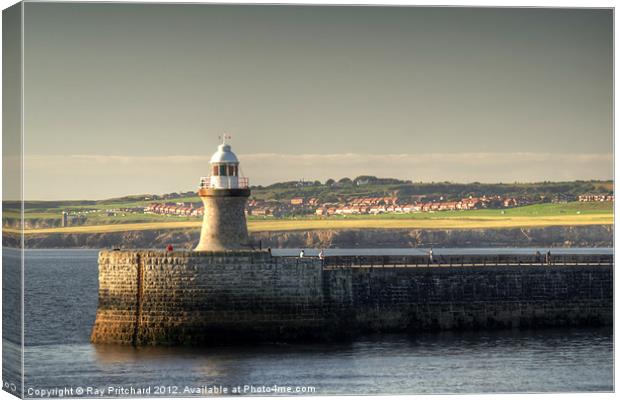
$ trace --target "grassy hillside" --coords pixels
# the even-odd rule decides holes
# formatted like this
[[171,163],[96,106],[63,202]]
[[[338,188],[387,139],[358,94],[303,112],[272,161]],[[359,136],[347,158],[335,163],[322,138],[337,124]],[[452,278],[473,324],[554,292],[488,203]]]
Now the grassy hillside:
[[[585,203],[573,202],[562,204],[540,204],[502,210],[484,210],[450,211],[431,213],[395,214],[343,216],[324,218],[314,217],[299,219],[250,218],[248,224],[250,231],[309,230],[324,229],[361,229],[368,228],[379,229],[402,228],[440,229],[477,228],[501,228],[570,225],[613,224],[613,203]],[[99,233],[141,230],[178,229],[199,229],[201,222],[197,220],[181,220],[171,217],[156,216],[164,219],[138,223],[132,222],[121,224],[108,224],[55,228],[33,229],[27,230],[26,234],[73,233]],[[17,232],[12,229],[4,229],[8,232]]]
[[[340,202],[349,197],[394,196],[406,199],[416,195],[437,199],[452,200],[481,195],[493,196],[516,197],[538,203],[544,199],[545,203],[511,209],[488,209],[464,211],[445,211],[434,213],[332,216],[328,219],[307,214],[295,219],[295,213],[284,213],[286,219],[276,224],[284,229],[298,226],[298,229],[318,229],[336,227],[360,226],[385,227],[422,225],[441,222],[446,226],[472,226],[472,219],[479,218],[485,219],[494,218],[493,225],[519,217],[518,223],[526,224],[542,223],[534,219],[544,217],[578,217],[563,220],[585,221],[586,216],[609,214],[605,219],[595,218],[596,223],[610,223],[614,205],[610,203],[549,203],[548,200],[572,198],[577,195],[587,193],[613,193],[613,181],[591,181],[490,184],[473,183],[463,184],[445,182],[431,183],[415,183],[364,176],[353,179],[344,178],[338,181],[304,183],[296,182],[283,182],[264,187],[260,186],[252,187],[252,198],[262,200],[278,200],[286,203],[293,197],[318,198],[320,202]],[[124,225],[116,229],[166,229],[178,226],[192,227],[199,223],[199,218],[170,215],[159,215],[145,214],[140,210],[133,212],[119,209],[140,209],[153,202],[183,202],[200,203],[194,191],[161,195],[135,195],[103,200],[69,201],[28,201],[24,203],[24,216],[27,228],[60,229],[62,212],[66,210],[70,215],[71,229],[102,230],[104,226]],[[15,228],[21,215],[18,202],[3,202],[3,227]],[[276,222],[269,218],[249,216],[248,221],[259,229],[270,229]],[[353,220],[370,222],[344,222]],[[555,218],[555,224],[561,218]]]
[[608,193],[613,191],[613,181],[540,182],[536,183],[509,183],[487,184],[477,182],[464,184],[447,182],[417,183],[381,183],[380,178],[376,182],[364,183],[357,178],[353,180],[342,180],[330,185],[316,183],[308,186],[299,186],[296,182],[280,183],[265,187],[252,188],[253,198],[268,200],[273,199],[277,200],[295,197],[316,197],[323,201],[331,201],[339,197],[356,196],[380,196],[384,195],[411,196],[415,195],[434,196],[444,196],[448,199],[458,199],[470,196],[478,196],[485,195],[489,196],[498,195],[509,197],[521,197],[538,199],[542,196],[552,198],[557,195],[567,195],[574,196],[587,193]]

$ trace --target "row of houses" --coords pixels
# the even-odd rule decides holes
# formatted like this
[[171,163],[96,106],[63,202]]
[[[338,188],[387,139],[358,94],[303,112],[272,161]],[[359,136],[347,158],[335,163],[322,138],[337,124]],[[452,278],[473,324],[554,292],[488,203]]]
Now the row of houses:
[[286,201],[273,201],[249,200],[247,204],[248,214],[260,216],[276,216],[284,214],[288,212],[306,212],[310,213],[318,207],[318,209],[332,208],[336,209],[343,208],[338,212],[350,213],[349,209],[363,208],[362,209],[374,206],[395,206],[398,202],[397,197],[356,197],[348,199],[341,204],[329,203],[321,204],[318,198],[314,197],[306,198],[300,197],[296,197]]
[[[279,217],[291,212],[314,213],[320,216],[360,214],[407,213],[445,211],[456,210],[467,210],[490,207],[499,208],[507,208],[525,204],[524,202],[515,198],[504,198],[497,196],[468,197],[457,201],[415,201],[403,202],[394,196],[383,196],[379,197],[353,197],[338,203],[327,203],[321,204],[316,197],[307,199],[297,198],[282,201],[272,200],[268,201],[253,199],[248,200],[246,211],[248,215],[266,217]],[[154,214],[201,217],[204,213],[203,207],[198,203],[153,203],[144,208],[144,213]]]
[[[516,198],[503,198],[500,196],[494,196],[468,197],[457,201],[449,202],[444,200],[443,195],[438,199],[426,200],[424,196],[412,196],[404,199],[394,196],[379,196],[377,197],[353,197],[345,199],[342,203],[343,206],[355,207],[390,206],[403,206],[415,204],[437,202],[442,204],[455,203],[453,208],[458,209],[457,203],[461,203],[464,209],[469,209],[480,203],[485,203],[498,202],[507,207],[516,205],[517,201]],[[302,198],[295,198],[291,200],[291,205],[297,205],[316,206],[320,205],[318,199],[312,198],[305,200]]]
[[263,200],[249,199],[246,206],[246,211],[248,215],[259,216],[279,216],[282,214],[283,210],[292,207],[286,202],[282,202],[274,200],[267,201]]
[[193,203],[153,203],[145,207],[143,211],[146,214],[174,215],[181,216],[190,216],[201,217],[204,213],[204,208],[195,206]]
[[614,195],[594,194],[585,194],[583,195],[579,195],[578,197],[578,201],[583,202],[613,202],[614,200]]
[[398,198],[393,196],[386,197],[356,197],[348,199],[347,203],[352,206],[362,206],[360,207],[369,206],[394,206],[398,204]]
[[354,202],[345,205],[331,204],[325,204],[315,210],[315,214],[319,216],[362,214],[403,213],[429,212],[442,211],[467,210],[476,209],[488,207],[491,203],[501,200],[500,205],[505,208],[519,205],[517,198],[502,198],[498,199],[491,197],[473,197],[462,199],[458,201],[419,202],[404,204],[398,204],[394,201],[387,202],[383,200],[372,205],[367,205],[366,201],[358,202]]
[[[396,205],[398,202],[398,198],[393,196],[386,196],[384,197],[355,197],[346,199],[345,204],[351,206],[364,206],[387,205]],[[301,197],[297,197],[290,200],[290,204],[293,206],[298,206],[315,207],[320,205],[319,198],[313,197],[306,199]]]
[[378,214],[395,212],[396,213],[402,213],[415,212],[413,205],[374,205],[370,206],[366,205],[346,205],[342,206],[330,204],[326,204],[316,209],[315,214],[319,216],[340,215],[365,214]]
[[[204,208],[198,204],[188,203],[151,203],[142,210],[146,214],[171,215],[193,217],[202,217],[204,214]],[[250,200],[247,205],[247,214],[257,216],[280,216],[282,213],[282,206],[277,202],[267,202],[254,200]]]

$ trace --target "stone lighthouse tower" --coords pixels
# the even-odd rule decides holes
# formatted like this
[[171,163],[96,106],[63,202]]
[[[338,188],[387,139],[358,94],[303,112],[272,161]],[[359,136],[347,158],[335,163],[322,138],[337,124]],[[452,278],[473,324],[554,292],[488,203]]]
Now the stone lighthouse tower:
[[200,239],[195,251],[213,251],[244,248],[248,246],[248,237],[245,210],[246,202],[250,194],[247,178],[239,177],[239,162],[230,145],[226,143],[226,136],[224,136],[223,143],[219,145],[217,150],[210,159],[211,171],[210,176],[201,178],[199,194],[204,205],[204,214]]

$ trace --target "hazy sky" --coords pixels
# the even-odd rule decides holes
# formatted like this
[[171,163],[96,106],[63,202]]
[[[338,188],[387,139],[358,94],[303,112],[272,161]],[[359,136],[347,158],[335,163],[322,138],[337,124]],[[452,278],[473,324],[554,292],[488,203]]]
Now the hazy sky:
[[366,174],[423,181],[441,180],[493,182],[613,178],[612,91],[612,11],[606,10],[279,6],[27,3],[25,7],[25,197],[29,199],[101,198],[134,193],[157,193],[195,189],[200,176],[208,174],[208,160],[224,130],[233,135],[232,144],[251,183],[266,184],[279,180],[336,178]]

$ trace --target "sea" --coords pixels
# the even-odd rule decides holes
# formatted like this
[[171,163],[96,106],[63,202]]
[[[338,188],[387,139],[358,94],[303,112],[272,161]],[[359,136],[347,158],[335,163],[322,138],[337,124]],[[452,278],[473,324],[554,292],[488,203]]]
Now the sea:
[[[19,355],[22,350],[9,334],[3,334],[3,385],[23,386],[25,397],[98,397],[239,395],[331,395],[520,393],[561,392],[613,392],[613,332],[611,328],[587,328],[425,333],[363,336],[349,342],[292,344],[234,345],[211,347],[134,347],[90,344],[89,337],[97,309],[97,250],[25,250],[23,382],[19,373]],[[19,259],[16,250],[4,249],[3,258],[4,268],[14,268]],[[298,254],[299,249],[281,250],[281,255]],[[5,307],[12,302],[4,291]],[[3,280],[5,287],[13,282],[7,281],[8,273]]]

